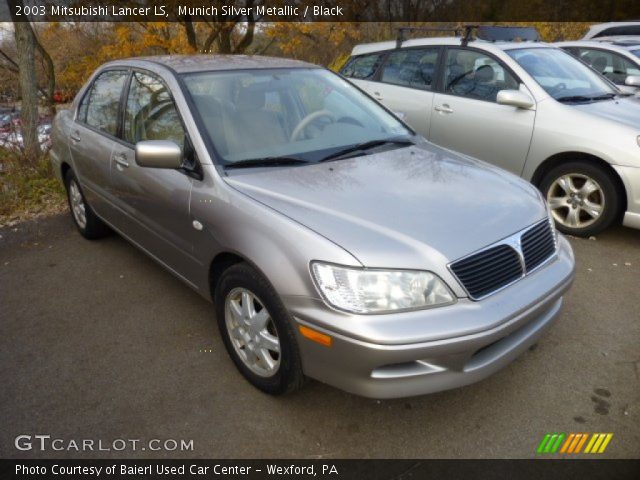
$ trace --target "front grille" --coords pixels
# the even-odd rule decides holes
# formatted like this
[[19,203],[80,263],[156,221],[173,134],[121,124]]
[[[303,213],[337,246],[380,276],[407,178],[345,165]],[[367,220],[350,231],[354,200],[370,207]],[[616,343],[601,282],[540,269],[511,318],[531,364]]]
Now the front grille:
[[471,298],[477,300],[485,297],[531,272],[551,258],[556,252],[556,241],[552,225],[548,219],[536,224],[476,253],[450,264],[450,269],[464,287]]
[[451,264],[451,269],[468,293],[474,299],[479,299],[522,277],[523,272],[519,254],[510,245],[503,244],[487,249]]
[[543,263],[555,253],[556,247],[554,235],[549,221],[543,221],[526,231],[521,238],[521,245],[527,273],[531,271]]

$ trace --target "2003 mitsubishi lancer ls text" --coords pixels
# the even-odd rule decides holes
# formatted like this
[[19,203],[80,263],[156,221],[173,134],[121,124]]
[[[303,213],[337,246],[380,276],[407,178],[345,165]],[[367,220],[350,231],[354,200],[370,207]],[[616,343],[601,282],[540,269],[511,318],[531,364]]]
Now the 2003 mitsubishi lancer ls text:
[[417,395],[462,386],[482,379],[502,368],[537,341],[558,314],[574,273],[574,258],[568,241],[556,232],[543,197],[532,185],[501,169],[430,144],[366,94],[329,70],[298,61],[260,57],[226,56],[171,56],[122,60],[101,66],[78,94],[70,110],[60,112],[54,121],[52,163],[67,189],[72,216],[81,235],[93,240],[115,230],[214,303],[222,340],[238,369],[257,388],[275,395],[300,387],[307,376],[360,395],[381,398]]

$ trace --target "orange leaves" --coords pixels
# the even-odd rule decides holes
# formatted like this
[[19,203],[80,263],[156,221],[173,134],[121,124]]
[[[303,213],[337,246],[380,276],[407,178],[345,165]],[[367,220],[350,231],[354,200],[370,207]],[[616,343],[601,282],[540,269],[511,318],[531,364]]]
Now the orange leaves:
[[283,55],[306,60],[317,63],[328,64],[333,60],[337,49],[344,48],[346,43],[349,46],[361,38],[361,32],[359,23],[335,22],[275,22],[268,25],[265,29],[265,34],[270,38],[277,40],[277,47]]

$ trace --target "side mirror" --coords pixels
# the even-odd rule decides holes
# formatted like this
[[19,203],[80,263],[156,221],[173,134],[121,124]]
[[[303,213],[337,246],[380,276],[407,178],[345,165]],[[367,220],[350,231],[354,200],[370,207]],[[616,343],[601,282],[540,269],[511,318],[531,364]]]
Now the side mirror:
[[149,140],[138,142],[135,147],[135,160],[137,164],[142,167],[169,169],[176,169],[182,167],[183,157],[182,149],[175,142],[164,140]]
[[532,108],[535,104],[534,100],[532,99],[530,95],[522,91],[518,90],[500,90],[497,95],[497,103],[503,105],[507,105],[512,106],[517,108],[528,109]]
[[640,76],[636,75],[631,75],[626,77],[625,81],[625,85],[635,87],[640,87]]

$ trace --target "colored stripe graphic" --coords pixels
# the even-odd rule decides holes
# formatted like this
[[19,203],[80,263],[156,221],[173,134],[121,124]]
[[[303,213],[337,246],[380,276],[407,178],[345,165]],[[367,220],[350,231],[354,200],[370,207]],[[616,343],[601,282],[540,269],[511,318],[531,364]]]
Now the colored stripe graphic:
[[598,454],[603,453],[611,440],[613,433],[594,433],[591,438],[584,453]]
[[535,451],[539,454],[553,454],[557,453],[566,454],[578,454],[582,452],[589,454],[600,454],[604,452],[613,437],[613,433],[572,433],[568,434],[560,433],[546,433]]
[[556,453],[566,436],[564,433],[550,433],[545,435],[543,439],[539,445],[537,449],[537,453]]
[[581,433],[581,438],[575,449],[576,450],[572,453],[580,453],[580,452],[588,437],[588,433],[583,433],[582,435]]

